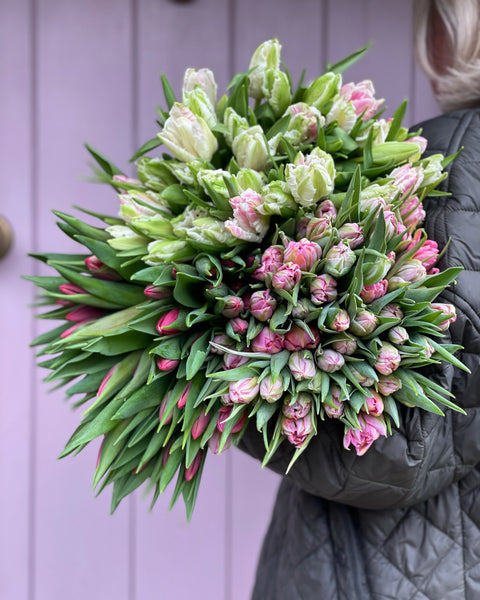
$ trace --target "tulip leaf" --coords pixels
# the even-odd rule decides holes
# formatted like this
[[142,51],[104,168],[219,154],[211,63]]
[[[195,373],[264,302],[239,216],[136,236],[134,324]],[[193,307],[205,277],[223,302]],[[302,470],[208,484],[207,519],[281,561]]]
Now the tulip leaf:
[[325,70],[338,74],[342,73],[345,70],[351,66],[361,58],[367,51],[370,47],[371,43],[367,44],[367,45],[338,62],[332,65],[328,63]]
[[162,144],[162,142],[158,136],[149,140],[140,147],[133,155],[128,162],[133,162],[148,152],[156,148]]
[[209,343],[211,336],[211,331],[207,331],[195,341],[191,347],[186,363],[186,376],[187,380],[191,380],[196,375],[203,365],[206,357],[209,351]]
[[261,401],[263,402],[259,402],[259,407],[256,413],[256,426],[258,431],[262,431],[262,430],[266,425],[271,418],[279,409],[279,403],[270,403],[266,401]]
[[390,123],[390,127],[386,139],[387,142],[394,141],[399,133],[402,123],[404,117],[406,112],[407,106],[407,100],[404,100],[395,111],[392,116],[392,120]]
[[85,147],[90,154],[95,160],[102,169],[106,173],[111,177],[117,174],[123,175],[122,171],[91,146],[89,144],[85,144]]
[[394,399],[390,396],[383,397],[384,410],[393,420],[397,428],[400,427],[400,422],[398,408],[396,403]]

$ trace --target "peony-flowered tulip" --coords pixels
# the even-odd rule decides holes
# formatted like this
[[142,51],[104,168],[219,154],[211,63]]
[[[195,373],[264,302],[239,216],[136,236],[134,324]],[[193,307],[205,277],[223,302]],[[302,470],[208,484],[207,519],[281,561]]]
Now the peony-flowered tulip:
[[273,274],[277,272],[279,268],[283,266],[284,258],[283,248],[276,246],[268,247],[263,254],[261,260],[261,266],[255,271],[253,275],[255,279],[264,280],[269,273]]
[[426,270],[422,263],[415,259],[410,259],[412,260],[405,261],[393,274],[388,277],[388,291],[392,291],[402,287],[404,287],[411,283],[422,280],[426,277]]
[[399,367],[401,360],[401,356],[397,348],[388,342],[383,342],[381,347],[378,353],[377,358],[374,364],[375,369],[380,373],[384,375],[389,375],[395,371]]
[[390,174],[389,176],[393,178],[393,184],[400,190],[402,199],[406,198],[417,190],[422,183],[424,175],[422,167],[414,167],[409,163],[408,163],[400,167],[395,168]]
[[296,156],[294,163],[287,164],[285,170],[285,177],[291,192],[296,202],[303,207],[311,208],[321,199],[326,197],[334,190],[335,168],[333,157],[316,146],[309,155],[305,156],[300,152]]
[[228,370],[236,368],[248,362],[249,359],[246,357],[230,353],[226,353],[224,356],[224,362],[223,369]]
[[400,307],[397,303],[390,303],[381,309],[379,313],[379,317],[385,318],[389,318],[401,320],[404,316],[403,312]]
[[310,327],[311,335],[306,332],[303,328],[297,325],[293,325],[289,331],[285,335],[284,345],[286,349],[292,352],[304,349],[314,349],[320,344],[320,335],[318,330],[314,327]]
[[405,141],[416,143],[419,147],[420,149],[420,153],[423,154],[424,153],[426,149],[428,144],[428,140],[422,136],[414,136]]
[[291,313],[293,318],[303,320],[316,308],[311,301],[305,298],[301,298],[303,299],[298,300],[296,306],[292,306],[292,311]]
[[409,336],[408,332],[404,327],[400,326],[395,326],[388,331],[388,337],[389,341],[397,345],[403,345],[409,340]]
[[378,319],[376,315],[370,311],[364,309],[360,309],[356,314],[350,325],[350,331],[355,335],[360,337],[369,335],[375,330],[378,324]]
[[334,313],[330,313],[326,321],[326,325],[331,329],[338,332],[346,331],[350,325],[350,321],[348,313],[345,309],[337,309]]
[[455,307],[451,304],[441,303],[431,303],[430,307],[434,310],[442,312],[444,315],[448,317],[445,321],[441,322],[438,326],[441,331],[444,331],[448,329],[451,323],[455,322],[457,318],[456,311]]
[[332,343],[332,348],[336,351],[342,354],[350,355],[354,353],[358,345],[356,339],[352,337],[348,338],[350,339],[344,340],[339,340]]
[[309,105],[304,102],[301,102],[290,105],[286,110],[285,115],[290,115],[291,119],[284,137],[294,146],[316,142],[318,135],[318,126],[323,127],[325,119],[318,109],[313,106]]
[[287,245],[284,252],[284,258],[285,262],[292,262],[297,264],[302,271],[311,271],[316,263],[320,260],[322,254],[322,250],[320,246],[314,242],[307,239],[308,238],[304,238],[299,241],[290,241]]
[[311,280],[310,288],[311,300],[313,304],[318,305],[335,300],[337,296],[337,284],[336,280],[332,275],[326,274],[322,274]]
[[280,62],[281,45],[277,39],[272,39],[261,44],[255,51],[250,61],[249,70],[249,95],[257,100],[262,98],[264,93],[263,90],[266,71],[270,69],[278,70]]
[[159,370],[163,372],[167,372],[172,371],[176,369],[180,363],[180,360],[172,359],[168,359],[160,357],[159,356],[156,360],[156,364]]
[[403,205],[400,211],[403,223],[407,227],[411,229],[416,227],[425,219],[426,213],[422,203],[417,196],[410,196]]
[[336,218],[337,214],[336,208],[332,201],[327,199],[319,203],[315,211],[315,218],[321,218],[325,217],[330,219],[331,222]]
[[[228,406],[224,406],[219,409],[219,414],[217,422],[217,428],[222,434],[226,426],[227,421],[233,409],[233,405]],[[241,416],[237,420],[231,431],[232,434],[237,433],[241,431],[246,420],[247,416],[246,412],[242,412]]]
[[236,238],[252,242],[260,242],[268,231],[269,223],[269,217],[260,214],[256,209],[262,204],[263,200],[259,194],[250,189],[245,191],[241,195],[230,199],[229,202],[233,210],[233,219],[230,219],[225,222],[225,229],[231,233]]
[[351,249],[354,249],[361,245],[364,241],[363,231],[363,227],[359,224],[355,223],[346,223],[337,230],[339,236],[341,240],[347,240]]
[[318,349],[315,355],[316,362],[319,368],[323,371],[328,373],[332,373],[340,370],[344,366],[345,362],[344,356],[340,353],[332,349]]
[[191,430],[191,434],[193,439],[198,439],[204,432],[210,420],[210,416],[206,412],[204,408],[200,414],[194,422]]
[[296,420],[303,418],[308,415],[311,409],[313,401],[312,395],[304,392],[298,394],[293,402],[291,396],[287,394],[282,407],[282,412],[285,417]]
[[228,318],[234,318],[239,316],[244,309],[244,304],[242,298],[235,296],[230,296],[223,297],[224,306],[222,310],[222,315]]
[[394,262],[394,258],[389,255],[384,255],[381,257],[375,257],[374,262],[364,262],[362,266],[363,282],[365,286],[372,285],[379,282],[384,279]]
[[289,191],[287,183],[283,181],[275,180],[264,187],[261,191],[263,201],[262,205],[258,207],[258,212],[265,215],[279,215],[285,217],[291,217],[297,214],[297,205]]
[[357,83],[349,83],[342,86],[339,93],[344,99],[352,104],[356,117],[361,117],[364,122],[372,118],[379,109],[384,100],[380,99],[376,100],[374,96],[375,92],[373,84],[371,80],[364,80]]
[[260,389],[259,391],[261,398],[265,400],[270,403],[273,403],[279,400],[283,396],[284,388],[284,381],[282,376],[280,374],[276,379],[270,374],[263,378],[260,384]]
[[196,474],[201,464],[204,451],[203,450],[199,450],[196,455],[191,464],[185,470],[184,476],[186,481],[191,481]]
[[337,126],[349,133],[351,132],[357,120],[357,118],[353,104],[344,98],[343,96],[337,95],[331,106],[329,111],[326,116],[326,124],[329,125],[334,122],[336,122]]
[[360,293],[360,296],[364,303],[369,304],[378,298],[382,297],[386,294],[388,285],[388,280],[382,279],[376,283],[369,285],[364,285]]
[[[433,240],[426,240],[415,253],[412,258],[420,261],[428,272],[437,261],[439,252],[437,243]],[[417,230],[414,235],[411,242],[407,247],[406,250],[410,250],[420,241],[422,234],[422,230]]]
[[385,421],[383,416],[377,417],[363,413],[358,414],[358,420],[360,425],[360,429],[356,429],[348,428],[344,438],[343,444],[346,449],[353,445],[358,456],[364,455],[374,441],[378,439],[381,435],[386,436],[387,432]]
[[301,447],[305,440],[314,432],[313,423],[310,414],[308,414],[304,417],[299,419],[291,419],[284,417],[281,424],[283,434],[286,435],[288,441],[297,448]]
[[333,385],[330,389],[330,393],[331,395],[323,405],[324,410],[326,415],[330,418],[338,419],[343,415],[344,411],[344,407],[343,402],[340,398],[341,394],[341,388],[337,385]]
[[304,236],[308,239],[316,242],[320,245],[324,245],[329,240],[332,233],[332,226],[331,219],[325,216],[323,217],[316,217],[312,218],[307,221]]
[[316,369],[312,353],[307,350],[302,350],[291,353],[288,362],[288,366],[293,376],[296,381],[301,381],[313,378],[315,374]]
[[270,150],[263,131],[260,125],[256,125],[242,131],[233,139],[232,146],[232,150],[238,164],[241,168],[251,169],[258,171],[263,171],[270,155]]
[[348,273],[356,261],[356,257],[353,251],[345,241],[340,241],[340,243],[332,246],[327,253],[325,257],[325,263],[324,270],[329,274],[335,277],[341,277]]
[[268,321],[271,317],[277,305],[277,301],[271,294],[270,290],[262,290],[253,293],[250,299],[250,310],[252,315],[258,320],[264,322]]
[[195,116],[192,111],[185,106],[179,103],[175,103],[172,108],[164,126],[163,131],[157,135],[161,140],[178,160],[185,162],[190,162],[199,158],[209,162],[218,147],[218,143],[214,135],[203,118]]
[[273,276],[271,282],[272,287],[276,289],[282,289],[286,291],[292,291],[295,286],[301,279],[301,269],[295,262],[288,262],[279,268]]
[[282,351],[284,347],[284,338],[279,334],[275,332],[267,326],[261,330],[259,334],[252,339],[250,347],[253,352],[261,352],[270,354],[274,354]]
[[236,404],[246,404],[251,402],[258,396],[259,388],[258,377],[251,377],[238,380],[230,383],[229,388],[229,395],[231,403]]
[[394,375],[391,374],[387,376],[380,376],[377,384],[377,388],[380,393],[384,396],[388,396],[401,389],[402,383],[400,379]]
[[365,412],[372,416],[379,416],[383,413],[384,409],[384,405],[382,397],[376,391],[370,390],[365,402]]
[[231,326],[233,332],[238,335],[243,335],[247,332],[248,328],[248,321],[239,317],[232,319],[229,322]]

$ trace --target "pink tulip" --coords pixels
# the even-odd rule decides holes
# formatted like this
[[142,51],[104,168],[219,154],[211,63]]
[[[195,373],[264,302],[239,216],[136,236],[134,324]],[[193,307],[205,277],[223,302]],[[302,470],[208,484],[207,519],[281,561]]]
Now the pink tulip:
[[272,286],[276,289],[282,289],[290,292],[301,279],[301,269],[296,263],[288,262],[280,267],[276,273],[272,276]]
[[165,286],[160,286],[148,285],[144,290],[144,294],[148,297],[155,300],[167,298],[173,296],[173,289]]
[[[389,210],[384,210],[385,230],[385,236],[387,240],[392,239],[396,234],[401,232],[399,229],[399,223],[395,213]],[[402,229],[405,230],[405,227]]]
[[370,390],[369,395],[366,399],[365,403],[366,405],[366,411],[369,415],[374,416],[379,416],[383,413],[384,407],[383,399],[376,391]]
[[388,396],[401,389],[402,385],[401,379],[391,374],[387,376],[380,376],[377,384],[377,388],[380,393],[384,396]]
[[302,392],[298,394],[294,402],[292,402],[292,398],[289,394],[285,400],[282,407],[282,412],[285,417],[296,420],[304,418],[311,410],[313,398],[310,394]]
[[264,322],[270,319],[277,306],[277,301],[271,294],[270,290],[263,290],[252,293],[250,300],[250,310],[252,315],[258,320]]
[[332,225],[331,220],[328,216],[324,216],[317,218],[317,217],[309,219],[307,222],[303,237],[305,237],[310,240],[320,243],[320,240],[325,239],[329,239],[330,235],[332,231]]
[[336,351],[342,354],[350,355],[354,353],[357,348],[357,342],[355,338],[351,338],[347,340],[336,341],[332,343],[332,348]]
[[238,317],[231,320],[230,319],[230,324],[234,333],[239,335],[243,335],[247,332],[248,328],[248,323],[249,322],[244,319]]
[[261,352],[270,354],[274,354],[282,351],[284,347],[284,338],[279,334],[270,329],[268,326],[265,326],[251,342],[250,348],[255,352]]
[[303,418],[297,419],[290,419],[285,416],[282,420],[282,432],[287,438],[289,442],[297,448],[301,447],[307,438],[313,431],[313,425],[310,413]]
[[107,266],[95,256],[91,256],[86,258],[84,262],[87,267],[88,271],[98,279],[113,281],[121,281],[122,277],[113,269]]
[[389,175],[394,179],[393,183],[400,191],[403,199],[409,195],[412,194],[419,188],[423,181],[424,176],[422,167],[414,167],[409,163],[394,169]]
[[388,303],[385,307],[381,309],[379,313],[379,317],[386,318],[391,318],[400,320],[403,319],[403,312],[398,304],[394,303]]
[[194,422],[191,430],[191,434],[193,439],[198,439],[204,432],[210,420],[210,416],[203,410]]
[[364,80],[357,83],[348,83],[342,86],[339,93],[347,102],[350,102],[354,109],[356,117],[361,117],[364,122],[372,118],[379,109],[384,99],[375,99],[374,95],[375,91],[372,82],[369,80]]
[[[162,400],[159,410],[159,422],[161,422],[165,412],[166,408],[171,396],[171,392],[167,392],[167,393]],[[166,419],[164,422],[164,425],[168,425],[172,422],[173,414],[173,410],[171,410]]]
[[259,388],[258,377],[253,377],[249,378],[246,378],[230,383],[229,388],[229,393],[230,401],[234,404],[246,404],[251,402],[258,396]]
[[338,332],[345,331],[349,328],[350,324],[350,320],[347,311],[344,309],[339,309],[332,318],[327,318],[327,326],[331,329]]
[[418,281],[426,277],[426,269],[420,261],[413,259],[405,261],[392,275],[388,276],[388,291],[392,291],[401,287],[404,287],[411,283]]
[[181,332],[183,330],[174,328],[173,326],[179,317],[180,313],[180,308],[175,308],[162,315],[156,324],[156,328],[159,334],[164,335],[171,335],[176,334]]
[[323,407],[325,412],[329,418],[339,418],[343,415],[344,411],[344,407],[343,403],[340,399],[341,390],[339,386],[335,385],[331,387],[331,397],[328,402],[324,402]]
[[68,295],[87,294],[89,293],[84,289],[77,285],[69,282],[64,284],[59,285],[59,291],[64,294]]
[[384,342],[377,356],[374,366],[376,370],[384,375],[390,375],[400,366],[401,358],[399,351],[391,344],[387,342]]
[[263,281],[268,273],[274,274],[283,265],[284,257],[283,249],[278,246],[272,246],[267,248],[261,258],[261,265],[254,273],[253,277]]
[[345,362],[344,356],[342,354],[331,349],[319,350],[321,351],[316,353],[316,361],[318,366],[322,371],[326,372],[331,373],[335,372],[339,370],[344,366]]
[[263,199],[258,193],[248,188],[238,196],[230,198],[229,202],[233,210],[233,219],[228,219],[225,223],[225,229],[230,232],[233,236],[239,239],[251,242],[261,242],[268,230],[269,224],[269,217],[259,214],[256,209],[263,204]]
[[404,345],[409,339],[409,335],[407,331],[404,327],[396,326],[388,331],[388,337],[391,342],[397,345]]
[[109,370],[102,381],[98,389],[97,393],[97,397],[100,397],[104,391],[109,381],[118,367],[118,364],[110,368]]
[[[219,430],[215,430],[213,434],[208,443],[209,449],[213,454],[219,454],[220,450],[220,442],[222,434]],[[231,445],[233,438],[231,433],[228,437],[222,450],[223,451],[227,450]]]
[[177,402],[177,407],[182,410],[185,406],[192,386],[192,382],[189,382],[184,389],[181,394]]
[[331,275],[338,278],[344,276],[349,271],[356,261],[356,256],[354,252],[347,243],[342,240],[337,244],[330,248],[325,256],[325,261],[324,270]]
[[159,370],[165,372],[172,371],[176,369],[180,363],[180,360],[168,359],[160,357],[156,358],[156,363]]
[[259,392],[262,399],[266,400],[267,402],[272,403],[278,401],[283,395],[284,389],[283,391],[284,382],[283,378],[280,374],[275,380],[272,375],[268,375],[263,378],[260,384],[260,388]]
[[163,448],[162,453],[162,463],[163,467],[165,467],[168,461],[168,459],[170,455],[170,451],[173,444],[173,440],[172,440],[167,443],[167,445]]
[[335,219],[337,215],[337,211],[335,206],[332,201],[327,199],[322,201],[317,207],[315,213],[315,217],[320,218],[326,217],[330,220]]
[[369,304],[375,300],[385,295],[387,290],[388,284],[387,280],[383,279],[376,283],[369,285],[363,286],[360,295],[361,299],[367,304]]
[[420,150],[420,152],[422,155],[425,151],[427,147],[428,142],[427,139],[422,136],[414,136],[406,140],[408,142],[415,143],[419,146]]
[[[224,406],[219,409],[219,414],[217,422],[217,429],[223,433],[228,419],[233,409],[233,406]],[[231,433],[237,433],[241,431],[243,427],[246,420],[247,416],[246,412],[243,412],[238,420],[233,427]]]
[[224,306],[222,311],[222,315],[228,318],[234,318],[239,316],[244,309],[244,305],[243,301],[240,297],[234,296],[227,296],[223,298]]
[[236,354],[226,353],[224,356],[224,364],[223,369],[228,370],[236,368],[248,362],[250,360],[246,357],[237,355]]
[[296,306],[293,306],[291,313],[293,318],[296,319],[305,320],[306,318],[315,307],[308,299],[304,298],[299,300],[298,299]]
[[350,325],[350,331],[355,335],[360,337],[369,335],[375,330],[378,324],[378,319],[374,313],[365,309],[360,309],[356,314],[353,320]]
[[302,271],[311,271],[316,262],[321,259],[322,251],[320,246],[314,242],[307,239],[308,238],[303,238],[299,241],[290,241],[287,246],[284,252],[284,259],[286,263],[291,262],[297,264]]
[[[420,261],[428,272],[431,269],[438,259],[438,246],[436,242],[432,240],[426,240],[420,248],[415,253],[412,258]],[[412,241],[406,249],[407,251],[417,244],[422,234],[421,230],[417,230]]]
[[196,455],[189,467],[185,469],[185,473],[184,476],[186,481],[191,481],[197,472],[201,464],[203,455],[203,450],[199,450]]
[[99,318],[105,315],[105,312],[101,309],[91,306],[85,305],[81,305],[71,311],[65,315],[65,319],[69,321],[85,323]]
[[382,435],[385,436],[387,432],[385,422],[383,416],[377,417],[363,413],[358,414],[358,420],[360,424],[360,429],[355,429],[349,428],[345,434],[343,444],[346,449],[349,449],[350,445],[353,445],[358,456],[362,456],[367,451],[374,441]]
[[69,337],[71,335],[84,324],[91,322],[91,320],[84,320],[86,321],[81,321],[76,323],[64,331],[60,334],[60,338],[64,339],[65,338]]
[[313,378],[316,371],[315,364],[311,352],[307,350],[302,350],[300,351],[292,352],[289,358],[288,365],[291,373],[296,381],[300,381]]
[[374,385],[375,379],[364,374],[360,371],[353,365],[356,363],[352,363],[348,366],[350,366],[350,370],[356,381],[362,386],[366,387],[370,387]]
[[[211,342],[226,348],[234,348],[236,343],[228,335],[224,334],[220,334],[214,336]],[[224,354],[224,352],[215,348],[212,345],[210,352],[217,354]]]
[[421,202],[417,196],[412,196],[405,202],[400,211],[400,212],[404,225],[412,229],[418,226],[425,218],[426,214],[423,206]]
[[296,351],[304,349],[314,349],[320,344],[320,335],[318,330],[314,327],[310,327],[311,335],[308,334],[304,329],[297,325],[293,325],[287,334],[285,334],[285,348],[290,351]]
[[456,313],[456,309],[452,304],[438,303],[431,303],[432,310],[438,311],[443,313],[444,315],[448,317],[447,319],[438,325],[439,328],[442,332],[448,329],[451,323],[455,322],[457,318]]
[[364,241],[363,231],[363,227],[357,223],[346,223],[337,230],[339,236],[341,240],[348,240],[349,242],[350,248],[354,249],[362,245]]
[[337,283],[334,277],[328,274],[322,274],[312,279],[310,285],[311,301],[316,305],[318,305],[335,300],[337,296]]

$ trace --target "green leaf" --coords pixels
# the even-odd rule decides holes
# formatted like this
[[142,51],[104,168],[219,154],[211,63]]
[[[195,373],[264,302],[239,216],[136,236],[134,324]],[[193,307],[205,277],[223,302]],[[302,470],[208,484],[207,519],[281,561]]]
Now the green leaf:
[[209,343],[211,336],[211,331],[208,330],[196,340],[191,347],[186,363],[186,376],[187,380],[191,380],[198,372],[202,367],[204,365],[205,359],[209,351]]
[[351,66],[361,58],[367,51],[371,47],[371,42],[364,47],[348,56],[340,61],[332,65],[327,65],[326,71],[330,71],[336,74],[341,73],[345,70]]
[[398,409],[397,405],[395,401],[391,396],[383,397],[384,406],[384,410],[393,420],[397,428],[400,427],[400,423]]
[[394,141],[401,127],[403,119],[405,115],[407,106],[407,100],[404,100],[395,111],[393,114],[393,118],[391,122],[388,134],[385,141]]
[[133,162],[140,157],[159,146],[163,143],[158,136],[149,140],[140,147],[133,155],[128,162]]
[[106,173],[111,177],[116,174],[123,174],[123,172],[107,159],[101,153],[96,150],[91,146],[85,143],[85,147],[90,154],[95,160],[102,169]]
[[161,76],[161,82],[165,98],[169,111],[171,110],[176,101],[175,95],[173,89],[168,80],[166,76],[163,73]]

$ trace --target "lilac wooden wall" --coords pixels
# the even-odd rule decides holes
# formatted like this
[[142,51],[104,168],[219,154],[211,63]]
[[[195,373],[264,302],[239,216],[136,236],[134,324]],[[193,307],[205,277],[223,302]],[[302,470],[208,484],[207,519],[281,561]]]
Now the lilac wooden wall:
[[168,497],[158,503],[152,514],[141,494],[124,502],[114,516],[110,518],[108,493],[95,500],[90,488],[97,450],[94,444],[77,457],[55,460],[78,420],[59,392],[49,394],[27,346],[43,325],[31,319],[32,286],[18,278],[21,273],[39,273],[39,267],[26,257],[26,252],[73,249],[55,227],[50,208],[68,211],[74,203],[104,212],[116,212],[116,199],[108,189],[85,183],[87,156],[81,145],[87,140],[122,166],[137,145],[153,136],[156,103],[162,102],[158,74],[164,71],[178,90],[185,66],[212,67],[222,87],[234,71],[246,69],[250,55],[260,41],[277,35],[284,46],[284,57],[296,78],[305,64],[312,79],[328,60],[333,62],[373,39],[372,51],[345,76],[375,79],[378,95],[386,98],[392,110],[407,95],[411,100],[407,119],[410,123],[438,113],[427,82],[414,66],[411,51],[411,3],[386,0],[197,0],[181,3],[159,0],[0,0],[0,212],[12,222],[16,238],[11,254],[0,262],[0,594],[1,600],[105,600],[151,600],[199,598],[247,600],[253,582],[255,564],[279,479],[236,450],[209,460],[192,524],[186,524],[182,505],[167,513]]

